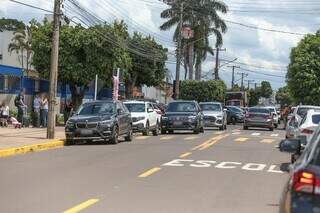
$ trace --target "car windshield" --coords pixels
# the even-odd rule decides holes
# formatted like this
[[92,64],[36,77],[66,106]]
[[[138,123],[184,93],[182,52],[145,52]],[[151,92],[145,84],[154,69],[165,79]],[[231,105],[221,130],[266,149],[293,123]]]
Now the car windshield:
[[260,113],[269,114],[270,112],[270,110],[266,108],[249,108],[248,112],[249,111],[251,113]]
[[114,105],[111,101],[110,103],[91,103],[83,104],[78,111],[77,115],[93,115],[106,114],[110,114],[114,113]]
[[267,108],[271,111],[270,112],[276,113],[276,109],[271,107],[272,108]]
[[312,115],[312,123],[317,124],[319,124],[320,122],[320,114],[315,114],[317,115]]
[[200,104],[200,106],[203,112],[204,111],[221,111],[221,105],[219,104]]
[[167,108],[167,112],[192,112],[196,111],[196,107],[195,103],[189,102],[172,102],[174,103],[169,103]]
[[145,112],[145,104],[143,103],[124,103],[124,105],[128,108],[129,112]]
[[239,109],[241,108],[233,107],[228,107],[229,109],[230,110],[237,113],[243,113],[243,110]]

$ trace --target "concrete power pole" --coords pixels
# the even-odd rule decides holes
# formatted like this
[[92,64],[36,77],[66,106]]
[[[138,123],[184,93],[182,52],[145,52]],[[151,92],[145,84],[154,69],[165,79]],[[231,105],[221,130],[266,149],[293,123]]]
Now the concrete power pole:
[[234,87],[235,77],[235,68],[240,68],[240,66],[236,66],[235,65],[231,66],[227,66],[232,68],[232,76],[231,89],[235,88]]
[[60,8],[61,4],[61,0],[55,0],[54,3],[54,12],[53,29],[52,46],[51,57],[50,78],[49,99],[48,119],[47,134],[47,138],[49,139],[53,139],[55,135],[55,123],[56,117],[55,119],[56,113],[55,115],[56,98],[57,86],[58,72],[58,68],[59,46],[59,41],[60,23],[60,19],[61,13]]
[[181,51],[182,35],[183,21],[183,17],[184,3],[182,2],[180,6],[180,16],[179,31],[178,40],[177,49],[178,49],[177,53],[176,70],[175,86],[174,97],[176,99],[178,99],[180,94],[179,86],[180,82],[180,71],[181,55]]
[[244,78],[248,76],[249,75],[243,72],[240,73],[236,73],[239,75],[241,75],[241,91],[244,91]]
[[220,49],[218,46],[215,50],[216,50],[216,59],[214,73],[214,78],[215,80],[219,80],[219,52],[222,51],[226,51],[225,47],[224,49]]
[[250,84],[251,84],[256,80],[246,80],[247,82],[247,89],[250,90]]

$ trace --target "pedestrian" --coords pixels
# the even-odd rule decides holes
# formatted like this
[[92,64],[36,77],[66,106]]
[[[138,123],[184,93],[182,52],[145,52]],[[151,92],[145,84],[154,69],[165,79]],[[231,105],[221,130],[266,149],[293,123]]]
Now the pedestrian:
[[41,99],[39,95],[40,94],[36,94],[36,95],[33,102],[33,110],[34,114],[33,119],[34,119],[33,122],[33,126],[39,128],[40,126],[40,109],[42,100]]
[[5,102],[3,102],[0,109],[0,116],[1,126],[3,127],[7,127],[8,125],[9,111],[9,107],[7,103]]
[[46,94],[43,93],[41,99],[40,113],[41,121],[41,126],[43,127],[47,127],[47,123],[48,109],[48,100]]
[[64,111],[64,123],[66,124],[67,121],[71,115],[73,108],[72,102],[71,100],[67,100],[65,104]]
[[23,88],[21,91],[16,97],[14,101],[15,105],[17,108],[18,114],[17,118],[18,122],[22,123],[23,125],[23,119],[24,113],[26,109],[27,105],[26,107],[25,100],[25,91]]

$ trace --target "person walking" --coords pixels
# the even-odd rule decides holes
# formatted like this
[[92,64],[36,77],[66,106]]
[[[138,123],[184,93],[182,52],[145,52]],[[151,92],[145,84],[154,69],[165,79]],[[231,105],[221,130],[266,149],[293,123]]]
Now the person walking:
[[36,94],[36,95],[33,102],[34,117],[33,126],[39,128],[40,126],[40,109],[42,100],[41,99],[39,95],[40,94]]
[[42,94],[41,106],[40,107],[41,122],[41,126],[43,127],[47,127],[47,123],[48,109],[48,100],[46,96],[46,94]]
[[17,117],[18,123],[19,121],[22,125],[23,123],[23,119],[24,113],[26,109],[27,105],[26,107],[25,100],[25,91],[23,88],[20,93],[17,96],[14,101],[17,108],[18,113]]
[[8,125],[8,121],[7,123],[9,116],[9,107],[6,102],[3,102],[0,108],[0,113],[1,111],[0,115],[1,125],[3,127],[7,127]]
[[72,105],[72,101],[71,100],[67,100],[65,104],[64,111],[64,123],[65,125],[67,121],[71,115],[73,107]]

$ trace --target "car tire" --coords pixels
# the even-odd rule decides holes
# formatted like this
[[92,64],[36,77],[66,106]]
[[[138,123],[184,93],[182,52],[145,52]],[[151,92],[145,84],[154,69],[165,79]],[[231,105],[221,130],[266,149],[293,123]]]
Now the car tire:
[[204,133],[204,127],[201,127],[200,130],[201,133]]
[[276,128],[278,128],[278,124],[274,124],[274,128],[278,129]]
[[236,125],[236,119],[237,118],[233,117],[231,119],[232,124],[235,125]]
[[161,129],[161,134],[167,134],[167,131],[163,129]]
[[133,134],[132,127],[131,125],[128,133],[125,137],[125,141],[130,142],[133,140]]
[[158,136],[159,134],[159,124],[157,123],[155,128],[152,132],[153,136]]
[[270,127],[269,130],[272,131],[275,129],[272,127]]
[[227,125],[225,123],[224,128],[224,130],[227,130]]
[[243,128],[244,130],[248,130],[248,126],[244,126]]
[[112,137],[109,142],[112,144],[117,144],[118,142],[118,138],[119,136],[118,131],[119,133],[118,128],[116,125],[114,128]]
[[148,136],[149,134],[150,129],[149,122],[150,121],[147,121],[145,129],[143,132],[144,137],[145,136]]
[[295,156],[293,153],[291,156],[291,164],[292,164],[296,161]]
[[174,132],[174,130],[169,130],[168,132],[169,134],[173,134]]
[[65,146],[69,146],[74,145],[74,140],[70,139],[66,139],[64,144]]
[[200,128],[197,128],[193,130],[194,135],[195,134],[199,134],[200,132]]
[[224,126],[222,126],[218,128],[220,129],[218,130],[223,131],[224,130]]

